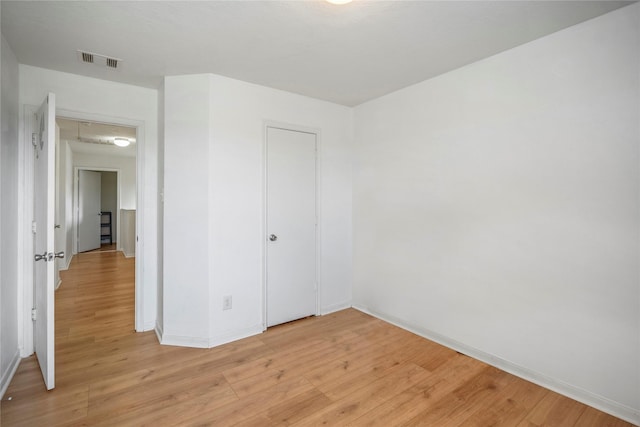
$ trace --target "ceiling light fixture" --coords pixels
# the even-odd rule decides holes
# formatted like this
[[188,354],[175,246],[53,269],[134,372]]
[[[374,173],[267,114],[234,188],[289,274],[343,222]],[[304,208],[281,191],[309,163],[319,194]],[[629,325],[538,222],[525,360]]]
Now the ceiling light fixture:
[[343,5],[351,2],[353,0],[325,0],[328,2],[335,5]]
[[120,147],[126,147],[130,145],[130,141],[128,139],[124,138],[119,138],[119,137],[114,139],[114,144]]

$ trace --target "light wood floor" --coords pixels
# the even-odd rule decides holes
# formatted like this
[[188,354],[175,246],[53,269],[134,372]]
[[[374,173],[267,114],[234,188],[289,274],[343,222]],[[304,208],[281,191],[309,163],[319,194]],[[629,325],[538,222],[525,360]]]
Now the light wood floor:
[[325,425],[408,426],[625,426],[629,424],[352,309],[321,317],[310,318],[269,329],[266,333],[212,349],[192,349],[159,345],[153,332],[134,334],[134,261],[123,257],[121,253],[95,253],[76,255],[69,271],[63,272],[62,285],[56,295],[56,389],[46,392],[34,357],[24,360],[3,399],[1,409],[1,426],[173,426],[177,425],[254,426],[288,425],[303,426]]

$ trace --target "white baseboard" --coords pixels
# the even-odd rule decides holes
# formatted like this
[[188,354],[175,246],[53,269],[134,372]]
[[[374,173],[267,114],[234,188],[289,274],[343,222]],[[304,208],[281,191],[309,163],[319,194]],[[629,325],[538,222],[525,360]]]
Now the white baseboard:
[[11,361],[6,370],[2,373],[2,377],[0,379],[0,399],[4,398],[4,395],[14,375],[18,368],[21,359],[19,350],[16,351]]
[[[59,272],[68,270],[72,259],[74,255],[74,254],[69,255],[71,256],[65,256],[64,258],[65,264],[61,266],[59,266],[58,271]],[[55,290],[59,290],[58,289],[62,283],[62,279],[59,277],[57,282],[55,286]]]
[[215,336],[209,338],[209,348],[213,347],[256,335],[263,333],[263,328],[261,324],[238,330],[233,331],[228,333]]
[[156,322],[156,325],[154,329],[155,332],[159,342],[162,343],[163,332],[163,328],[158,324]]
[[500,358],[424,328],[410,324],[393,316],[371,310],[366,307],[355,304],[353,308],[368,314],[442,345],[462,353],[514,375],[590,406],[636,425],[640,425],[640,409],[635,409],[558,380]]
[[154,320],[153,322],[148,322],[143,324],[143,328],[144,328],[142,332],[145,332],[154,330],[157,326]]
[[337,304],[335,304],[321,308],[320,315],[326,315],[332,313],[352,307],[352,303],[351,301],[347,301]]
[[164,345],[179,346],[183,347],[200,348],[209,348],[209,341],[207,338],[172,335],[165,334],[160,331],[156,330],[156,334],[160,333],[159,337],[160,341],[160,344]]
[[123,250],[120,250],[125,258],[135,258],[135,253],[128,253]]
[[71,254],[70,256],[65,255],[65,257],[63,258],[65,262],[65,264],[59,267],[59,271],[65,271],[69,269],[71,261],[74,255],[75,254]]
[[256,325],[251,327],[233,331],[229,333],[211,337],[207,338],[209,339],[198,337],[190,337],[174,335],[168,335],[164,333],[160,325],[156,325],[155,330],[156,334],[162,345],[168,345],[199,348],[211,348],[262,333],[262,325]]

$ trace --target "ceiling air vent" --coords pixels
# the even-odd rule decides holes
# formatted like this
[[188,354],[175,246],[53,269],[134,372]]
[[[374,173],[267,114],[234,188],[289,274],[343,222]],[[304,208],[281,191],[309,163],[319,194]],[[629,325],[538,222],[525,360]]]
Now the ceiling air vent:
[[118,60],[113,58],[106,58],[106,65],[109,67],[113,68],[117,68],[118,64]]
[[90,53],[85,52],[81,52],[82,61],[86,63],[94,63],[94,55]]
[[115,58],[100,54],[78,50],[77,50],[79,60],[84,63],[88,63],[106,67],[112,69],[117,69],[122,61],[122,59]]

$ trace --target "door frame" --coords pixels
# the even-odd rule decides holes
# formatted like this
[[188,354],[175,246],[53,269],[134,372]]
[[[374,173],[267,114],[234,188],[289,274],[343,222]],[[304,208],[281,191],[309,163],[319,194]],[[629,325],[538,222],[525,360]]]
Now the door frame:
[[267,255],[268,250],[267,231],[267,193],[268,185],[267,181],[268,171],[268,167],[267,163],[268,159],[268,129],[273,128],[290,131],[302,132],[315,135],[316,139],[315,170],[315,203],[316,219],[317,223],[316,228],[315,242],[316,266],[316,302],[315,315],[320,315],[321,311],[322,290],[321,261],[322,210],[321,205],[321,152],[321,131],[317,128],[298,125],[269,120],[264,120],[263,125],[262,166],[262,218],[260,231],[261,249],[262,311],[262,329],[264,332],[267,328]]
[[[31,132],[37,128],[33,115],[38,111],[38,106],[24,104],[19,113],[22,125],[19,129],[19,163],[22,167],[19,186],[18,200],[19,220],[18,253],[18,283],[22,285],[22,290],[18,292],[18,307],[19,313],[18,330],[20,353],[21,357],[27,357],[34,353],[34,330],[31,318],[31,312],[33,297],[33,246],[31,224],[33,220],[34,168],[33,156],[31,156]],[[145,214],[144,194],[145,158],[145,122],[141,120],[56,108],[56,117],[126,126],[136,128],[136,233],[135,294],[135,314],[134,327],[137,332],[145,331],[144,322],[144,243],[145,239],[143,221]]]
[[78,254],[79,219],[79,179],[80,171],[109,172],[116,172],[117,211],[115,215],[117,227],[116,230],[116,250],[121,250],[120,233],[120,204],[121,190],[120,169],[116,168],[83,166],[74,166],[74,173],[73,205],[73,232],[74,238],[72,243],[73,253],[74,255]]

